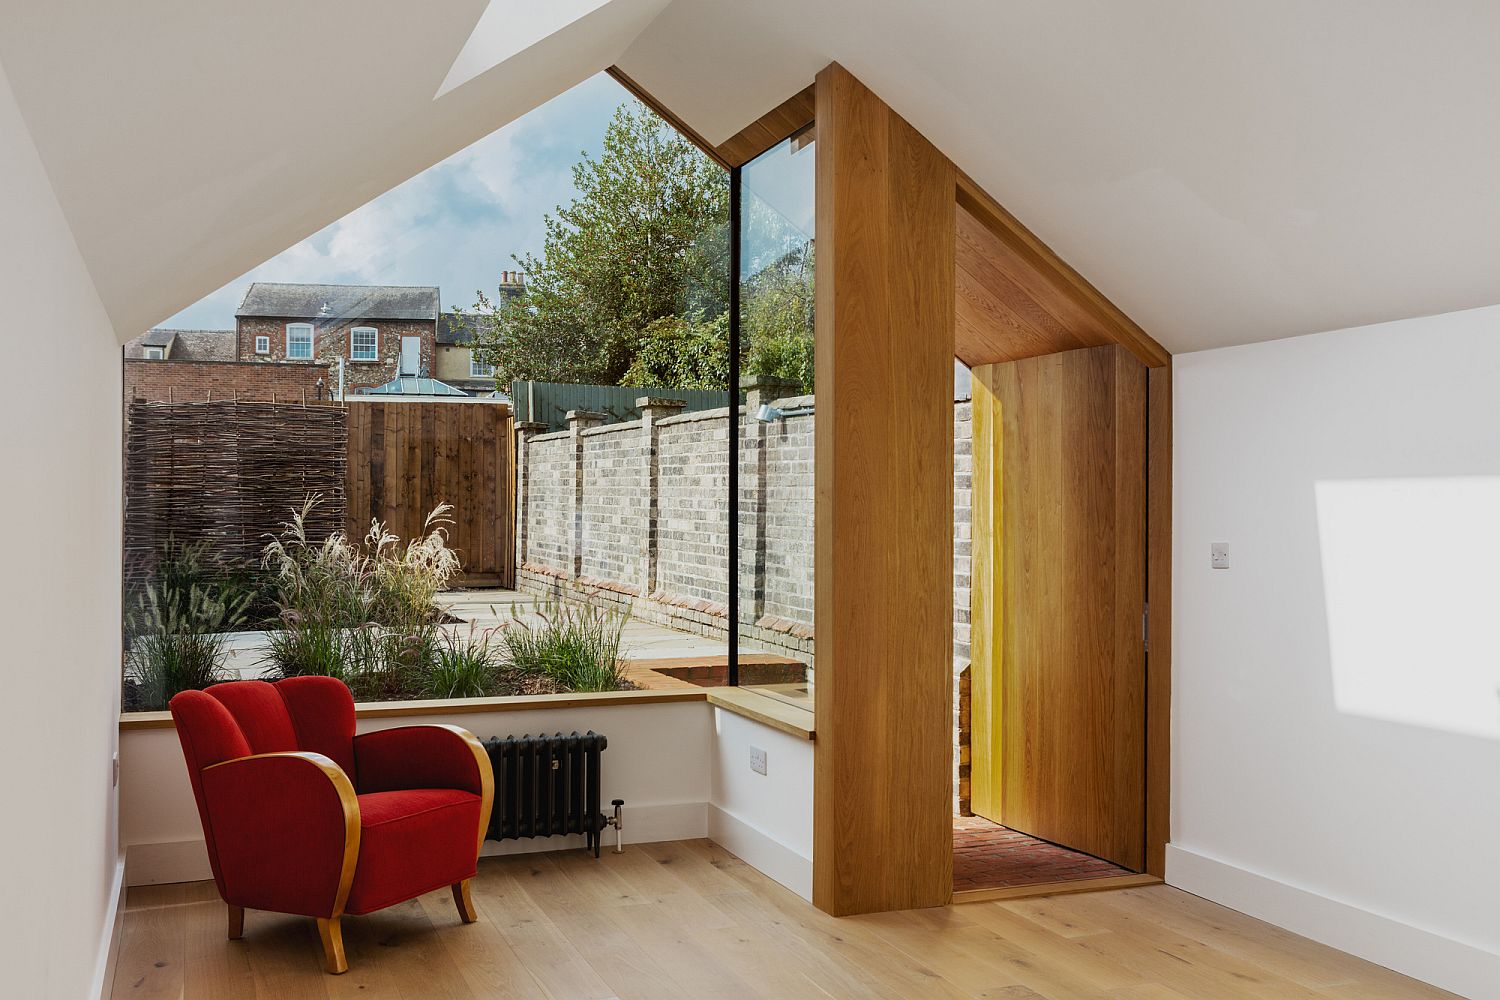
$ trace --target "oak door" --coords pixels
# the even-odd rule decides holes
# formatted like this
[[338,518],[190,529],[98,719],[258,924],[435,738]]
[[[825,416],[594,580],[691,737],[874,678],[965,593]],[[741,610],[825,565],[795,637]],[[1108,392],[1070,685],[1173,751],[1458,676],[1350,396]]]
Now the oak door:
[[1143,621],[1146,587],[1146,368],[1122,348],[1107,346],[973,368],[972,754],[971,783],[973,811],[1015,829],[1140,871],[1145,867],[1145,661]]

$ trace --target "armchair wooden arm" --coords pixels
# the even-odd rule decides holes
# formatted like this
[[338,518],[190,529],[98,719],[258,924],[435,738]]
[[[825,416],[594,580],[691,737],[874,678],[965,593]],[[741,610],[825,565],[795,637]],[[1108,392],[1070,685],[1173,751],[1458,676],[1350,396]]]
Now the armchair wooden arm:
[[358,799],[350,779],[334,761],[319,753],[288,751],[239,757],[202,768],[200,780],[224,879],[225,902],[230,906],[230,938],[240,936],[245,907],[317,917],[329,972],[346,971],[339,920],[348,898],[358,860],[361,829]]

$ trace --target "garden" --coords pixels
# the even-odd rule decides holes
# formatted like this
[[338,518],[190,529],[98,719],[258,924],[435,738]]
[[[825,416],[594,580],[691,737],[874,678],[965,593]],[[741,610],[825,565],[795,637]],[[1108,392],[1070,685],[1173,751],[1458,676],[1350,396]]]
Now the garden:
[[127,595],[124,710],[162,710],[174,694],[244,676],[227,664],[247,636],[253,636],[265,680],[308,675],[334,676],[348,684],[357,701],[392,701],[620,690],[630,688],[620,651],[626,615],[612,610],[540,600],[523,611],[512,606],[509,619],[484,627],[447,616],[436,598],[462,575],[462,560],[447,543],[452,507],[441,503],[425,520],[422,537],[402,541],[377,520],[361,540],[337,530],[321,540],[311,537],[307,526],[324,500],[314,494],[268,539],[258,561],[229,559],[202,543],[167,539],[160,548],[153,573]]

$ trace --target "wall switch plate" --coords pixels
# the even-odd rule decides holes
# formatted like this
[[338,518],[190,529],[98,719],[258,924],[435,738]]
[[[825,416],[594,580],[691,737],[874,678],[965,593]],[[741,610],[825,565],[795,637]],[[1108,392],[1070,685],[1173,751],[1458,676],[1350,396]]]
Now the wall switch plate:
[[767,755],[764,749],[752,746],[750,748],[750,764],[751,770],[762,775],[767,775]]
[[1211,547],[1211,565],[1213,569],[1226,569],[1230,568],[1229,543],[1225,542],[1212,542]]

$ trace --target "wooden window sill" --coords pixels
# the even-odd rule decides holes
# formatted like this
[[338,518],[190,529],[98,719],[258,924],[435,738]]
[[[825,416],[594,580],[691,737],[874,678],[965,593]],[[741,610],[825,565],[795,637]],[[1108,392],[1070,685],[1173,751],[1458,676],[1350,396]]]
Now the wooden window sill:
[[710,704],[732,713],[766,725],[795,737],[812,741],[816,738],[813,713],[745,687],[717,687],[707,689],[707,699]]
[[[363,703],[356,703],[356,719],[369,719],[523,711],[534,711],[702,701],[801,739],[815,740],[814,714],[746,688],[716,687],[499,697],[493,698],[427,700]],[[121,732],[174,728],[169,711],[121,713],[119,724]]]

